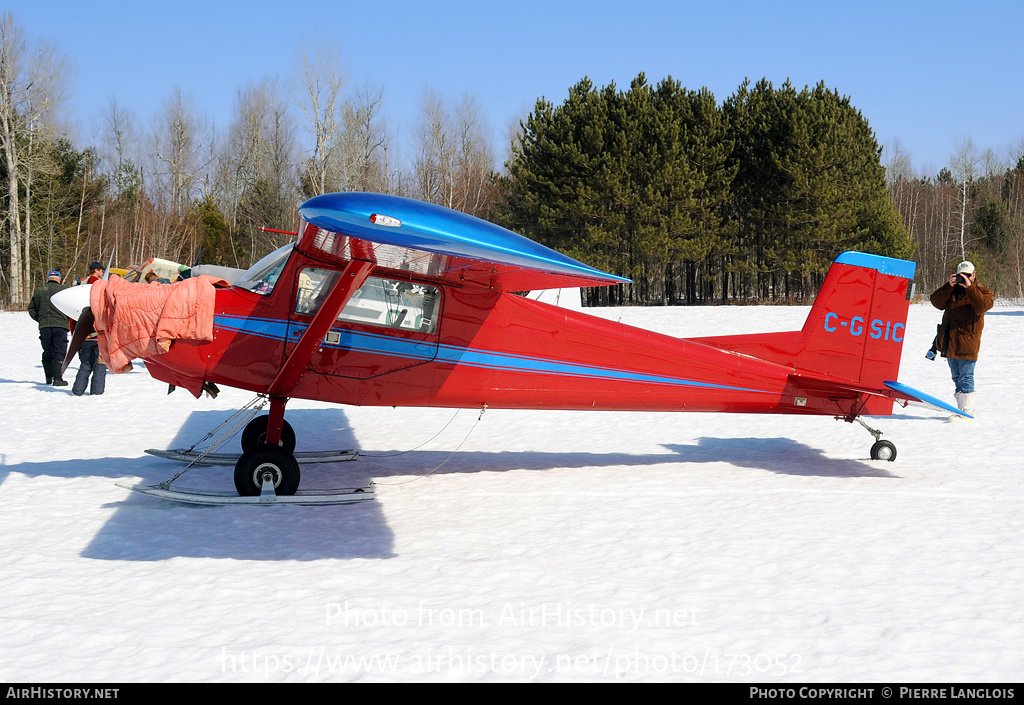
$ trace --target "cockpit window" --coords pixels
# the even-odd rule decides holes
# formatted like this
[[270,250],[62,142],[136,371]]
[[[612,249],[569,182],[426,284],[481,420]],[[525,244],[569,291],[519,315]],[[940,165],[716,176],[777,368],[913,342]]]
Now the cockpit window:
[[[373,277],[369,277],[346,305],[337,320],[425,333],[432,333],[436,330],[438,305],[441,294],[436,287],[426,284]],[[305,315],[314,315],[339,277],[339,271],[309,267],[300,271],[295,313]]]
[[268,254],[251,267],[235,282],[235,286],[263,295],[271,293],[295,244],[290,243]]

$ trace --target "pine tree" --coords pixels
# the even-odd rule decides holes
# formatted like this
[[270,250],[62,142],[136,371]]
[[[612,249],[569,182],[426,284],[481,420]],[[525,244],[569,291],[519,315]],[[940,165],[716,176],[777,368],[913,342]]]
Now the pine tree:
[[889,199],[877,143],[864,117],[845,98],[821,84],[798,92],[788,81],[778,90],[764,79],[752,87],[747,81],[720,108],[708,90],[689,91],[669,77],[653,88],[641,73],[624,93],[613,84],[597,90],[587,78],[571,88],[567,99],[559,107],[542,99],[522,126],[502,185],[505,198],[499,217],[510,227],[592,265],[634,279],[634,285],[611,292],[611,298],[647,304],[650,300],[699,302],[754,294],[771,298],[812,296],[836,254],[852,248],[899,257],[910,255],[912,242]]
[[735,216],[740,226],[740,249],[749,254],[748,271],[757,272],[760,294],[775,296],[812,295],[835,255],[845,249],[855,249],[898,257],[910,256],[912,243],[889,198],[880,161],[881,151],[865,119],[846,99],[822,84],[797,92],[788,81],[778,91],[763,79],[751,90],[746,82],[725,104],[737,146],[732,155],[738,174],[734,182]]

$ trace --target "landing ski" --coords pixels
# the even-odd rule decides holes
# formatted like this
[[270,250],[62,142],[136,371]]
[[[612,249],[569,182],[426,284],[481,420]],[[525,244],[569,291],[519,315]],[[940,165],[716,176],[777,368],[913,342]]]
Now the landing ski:
[[[235,465],[241,454],[225,453],[210,453],[205,455],[199,450],[175,449],[164,450],[156,449],[145,449],[146,453],[151,455],[181,462],[192,463],[196,465]],[[294,458],[301,464],[313,464],[357,460],[358,452],[354,450],[328,450],[324,451],[294,452]]]
[[191,488],[176,488],[166,485],[132,485],[126,482],[116,482],[116,486],[143,494],[184,503],[202,505],[269,505],[278,504],[313,505],[330,505],[355,503],[375,499],[375,488],[372,482],[363,487],[315,490],[299,490],[293,495],[275,495],[269,481],[260,496],[240,496],[233,492],[216,490],[203,490]]

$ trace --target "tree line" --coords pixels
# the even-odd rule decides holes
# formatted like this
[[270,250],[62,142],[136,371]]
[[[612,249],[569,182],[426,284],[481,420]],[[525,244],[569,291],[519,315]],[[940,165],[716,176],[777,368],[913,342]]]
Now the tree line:
[[332,191],[360,190],[399,194],[427,200],[485,217],[495,202],[495,161],[482,112],[471,96],[454,103],[429,91],[423,95],[412,156],[405,164],[396,157],[395,139],[382,113],[382,90],[368,86],[347,92],[336,46],[326,42],[303,44],[298,51],[294,75],[287,81],[270,78],[238,89],[228,129],[220,134],[185,92],[174,90],[145,131],[136,116],[112,99],[100,119],[94,145],[76,146],[65,132],[68,61],[54,46],[32,41],[10,12],[0,18],[0,212],[4,225],[0,234],[0,300],[12,308],[23,308],[50,268],[80,277],[93,259],[105,263],[113,250],[118,264],[125,267],[155,255],[188,264],[196,260],[245,268],[288,238],[259,228],[298,229],[297,205],[309,197]]
[[669,77],[652,86],[641,73],[626,91],[581,80],[559,105],[541,98],[513,135],[504,171],[498,172],[480,106],[469,96],[454,104],[431,92],[424,93],[411,156],[402,160],[382,110],[383,91],[369,86],[346,92],[336,48],[327,43],[302,45],[290,81],[269,78],[240,88],[227,130],[220,134],[185,93],[176,90],[167,98],[148,131],[116,100],[109,101],[91,145],[76,145],[61,126],[66,119],[67,61],[54,46],[32,42],[9,12],[0,22],[0,301],[19,309],[52,267],[79,276],[92,259],[130,265],[152,256],[244,267],[287,239],[259,228],[297,229],[297,203],[326,191],[363,190],[411,196],[487,218],[599,268],[629,277],[634,284],[588,291],[589,304],[650,304],[806,301],[813,297],[831,260],[845,248],[918,260],[921,289],[944,282],[954,261],[973,256],[984,280],[1017,297],[1024,286],[1024,160],[1011,167],[967,147],[935,178],[914,174],[908,157],[895,150],[887,165],[866,119],[835,89],[745,82],[720,104],[707,89],[690,90]]
[[720,105],[707,89],[689,90],[669,77],[652,86],[641,73],[624,92],[613,84],[599,89],[586,79],[571,88],[563,105],[540,100],[516,140],[503,191],[505,197],[500,214],[510,227],[599,267],[633,279],[633,284],[589,292],[594,303],[715,303],[782,300],[803,301],[814,295],[834,256],[847,248],[898,257],[909,257],[913,248],[907,231],[889,197],[879,148],[865,118],[843,97],[822,85],[798,90],[788,83],[777,88],[767,81],[745,83]]
[[947,280],[954,264],[968,258],[976,264],[980,279],[1001,297],[1024,301],[1024,146],[1002,159],[990,150],[982,152],[969,139],[958,147],[949,164],[933,177],[920,175],[913,169],[910,157],[895,146],[886,169],[889,193],[915,245],[914,259],[918,262],[917,282],[924,293],[930,292]]

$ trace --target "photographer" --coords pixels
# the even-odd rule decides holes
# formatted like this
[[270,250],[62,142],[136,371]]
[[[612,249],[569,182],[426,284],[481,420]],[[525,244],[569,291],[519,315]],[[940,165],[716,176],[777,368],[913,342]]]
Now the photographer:
[[[930,298],[932,305],[944,312],[936,339],[937,349],[947,360],[955,386],[955,397],[959,410],[974,416],[975,395],[974,372],[979,352],[985,312],[992,308],[994,301],[993,291],[978,283],[974,265],[969,260],[960,263],[948,282],[933,293]],[[957,415],[951,415],[948,421],[969,421],[970,419]]]

